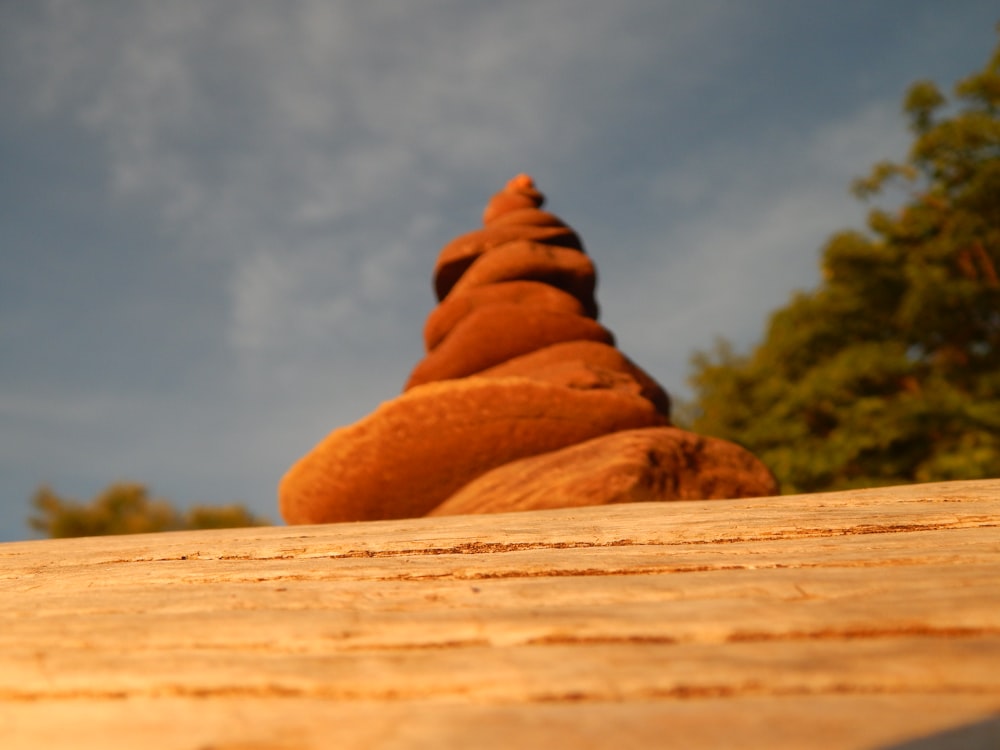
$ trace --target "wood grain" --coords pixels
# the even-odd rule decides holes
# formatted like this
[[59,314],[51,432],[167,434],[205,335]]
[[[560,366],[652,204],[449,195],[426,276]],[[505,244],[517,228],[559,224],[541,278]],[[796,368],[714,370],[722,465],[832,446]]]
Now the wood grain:
[[286,748],[365,747],[659,747],[876,748],[924,738],[923,750],[953,741],[935,733],[965,725],[987,748],[999,734],[1000,666],[1000,479],[749,500],[655,503],[496,515],[12,543],[0,545],[0,742],[1,747]]

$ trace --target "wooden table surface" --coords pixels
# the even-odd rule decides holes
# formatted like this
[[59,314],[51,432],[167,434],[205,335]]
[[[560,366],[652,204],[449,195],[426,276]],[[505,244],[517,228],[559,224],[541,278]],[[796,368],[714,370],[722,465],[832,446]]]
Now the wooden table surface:
[[742,748],[1000,748],[1000,479],[749,500],[633,504],[568,510],[317,526],[260,528],[0,544],[0,747],[261,750],[265,748]]

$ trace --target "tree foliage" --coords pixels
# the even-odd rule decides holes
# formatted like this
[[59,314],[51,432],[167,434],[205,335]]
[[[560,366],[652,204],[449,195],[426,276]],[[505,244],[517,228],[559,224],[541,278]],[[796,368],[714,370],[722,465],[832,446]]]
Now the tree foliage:
[[32,497],[33,515],[27,520],[32,529],[54,538],[142,533],[180,530],[226,528],[269,525],[268,520],[254,516],[245,508],[237,504],[217,507],[195,506],[182,513],[165,500],[151,498],[147,488],[139,483],[113,483],[87,503],[60,497],[48,486],[41,486]]
[[721,341],[711,353],[695,353],[691,381],[695,394],[693,429],[743,443],[771,467],[788,493],[912,482],[1000,476],[1000,141],[1000,45],[983,70],[958,83],[951,103],[932,82],[920,81],[910,88],[903,105],[915,140],[904,163],[881,162],[853,187],[863,200],[901,189],[902,207],[892,211],[876,208],[869,213],[869,232],[844,231],[830,238],[822,253],[822,282],[814,291],[796,294],[787,306],[773,314],[763,340],[749,355],[739,355]]

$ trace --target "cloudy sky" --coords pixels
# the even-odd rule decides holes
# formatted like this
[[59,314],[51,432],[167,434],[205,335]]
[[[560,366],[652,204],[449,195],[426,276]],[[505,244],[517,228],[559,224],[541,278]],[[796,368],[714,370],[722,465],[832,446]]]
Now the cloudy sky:
[[277,521],[275,486],[284,469],[331,429],[354,421],[396,394],[422,351],[422,321],[433,305],[429,274],[444,242],[477,226],[484,201],[518,171],[532,173],[556,212],[580,232],[599,269],[602,318],[625,352],[682,398],[691,354],[721,334],[745,349],[760,338],[769,312],[817,281],[816,257],[834,230],[863,226],[866,208],[848,195],[849,182],[877,159],[903,156],[909,142],[898,104],[907,85],[924,76],[947,86],[983,65],[995,42],[996,0],[841,0],[499,0],[489,3],[449,0],[90,0],[0,2],[0,541],[27,537],[28,500],[39,483],[84,500],[118,478],[139,481],[177,504],[242,502]]

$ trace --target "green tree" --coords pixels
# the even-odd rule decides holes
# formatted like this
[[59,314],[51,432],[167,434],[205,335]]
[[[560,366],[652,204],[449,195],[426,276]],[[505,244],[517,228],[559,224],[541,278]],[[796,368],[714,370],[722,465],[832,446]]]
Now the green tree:
[[269,525],[266,519],[256,517],[245,508],[236,504],[217,507],[195,506],[182,513],[165,500],[151,498],[146,487],[140,484],[122,482],[110,485],[88,503],[60,497],[48,486],[40,486],[32,498],[33,514],[28,520],[32,529],[54,538],[142,533],[194,529],[226,528]]
[[742,356],[721,340],[712,353],[697,352],[692,359],[693,429],[743,443],[771,467],[788,493],[912,482],[1000,476],[1000,87],[1000,45],[983,70],[956,84],[951,103],[930,81],[913,84],[903,103],[915,141],[904,163],[881,162],[853,186],[858,196],[866,200],[891,188],[902,192],[899,210],[872,209],[867,233],[846,230],[830,238],[822,253],[822,283],[813,291],[796,295],[771,317],[764,339],[751,353]]

